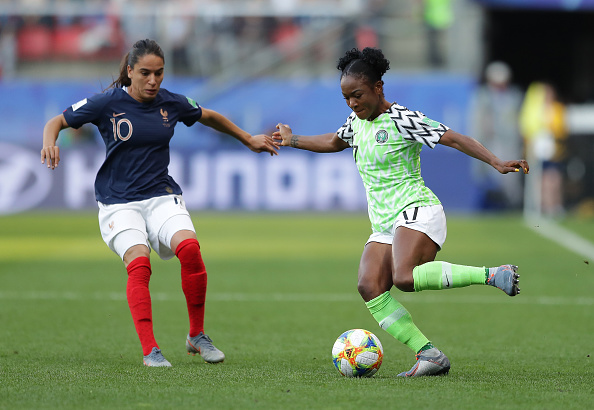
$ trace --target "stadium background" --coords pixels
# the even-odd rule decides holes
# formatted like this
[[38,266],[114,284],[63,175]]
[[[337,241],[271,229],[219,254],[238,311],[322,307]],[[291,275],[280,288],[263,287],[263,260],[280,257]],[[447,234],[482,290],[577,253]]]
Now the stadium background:
[[[97,133],[91,126],[63,132],[59,140],[64,161],[54,174],[38,163],[43,123],[71,104],[108,86],[117,73],[119,60],[137,38],[155,38],[165,50],[167,72],[163,87],[195,98],[202,105],[220,111],[251,133],[270,132],[278,121],[288,123],[300,134],[326,133],[339,127],[350,112],[340,96],[335,61],[349,47],[380,46],[392,63],[386,78],[386,96],[467,134],[471,99],[482,80],[483,69],[492,60],[503,60],[511,66],[516,84],[525,90],[532,81],[545,80],[554,84],[567,107],[569,134],[567,145],[573,172],[564,174],[566,209],[587,212],[594,192],[592,158],[594,128],[590,105],[594,95],[594,59],[589,49],[594,35],[594,0],[444,0],[443,28],[430,38],[421,0],[331,0],[173,1],[167,2],[108,0],[1,0],[0,5],[0,143],[4,155],[0,159],[0,212],[5,214],[38,208],[94,209],[93,179],[105,151]],[[284,149],[279,158],[255,155],[203,126],[178,127],[172,143],[173,156],[170,171],[182,184],[189,209],[306,210],[365,210],[364,193],[349,152],[328,156]],[[476,212],[481,210],[481,188],[473,178],[470,158],[439,146],[435,150],[423,149],[423,177],[444,203],[447,211]],[[437,63],[431,52],[432,40],[443,55]]]
[[[451,0],[453,19],[438,41],[448,49],[441,65],[432,60],[419,0],[248,0],[244,1],[0,0],[0,275],[0,409],[163,408],[351,409],[391,407],[457,409],[590,409],[594,401],[593,296],[594,231],[587,204],[592,196],[592,52],[594,1],[562,0],[487,1]],[[152,257],[151,293],[158,341],[173,369],[148,369],[141,365],[139,346],[126,302],[124,266],[100,240],[92,191],[94,172],[105,150],[92,127],[60,135],[63,162],[54,173],[39,163],[43,122],[77,101],[104,88],[116,73],[120,58],[135,39],[156,37],[168,53],[165,87],[188,94],[206,106],[219,110],[253,133],[267,130],[282,120],[304,133],[336,129],[349,113],[340,94],[335,59],[352,45],[380,45],[393,65],[386,79],[389,96],[465,132],[469,130],[471,98],[483,81],[482,72],[489,61],[507,60],[522,91],[537,78],[554,82],[567,107],[570,130],[567,161],[577,166],[564,176],[566,209],[577,213],[558,220],[532,219],[517,213],[484,213],[477,199],[482,192],[473,175],[473,161],[445,147],[423,150],[423,176],[444,202],[448,216],[448,240],[438,259],[473,266],[494,266],[508,262],[520,265],[522,294],[512,299],[487,286],[397,295],[422,330],[447,353],[454,365],[448,377],[410,380],[395,377],[412,364],[413,352],[381,330],[358,296],[356,273],[362,245],[370,230],[360,183],[349,153],[327,155],[285,150],[277,157],[254,154],[201,126],[177,128],[172,166],[191,205],[209,277],[207,320],[209,334],[228,357],[222,366],[211,366],[187,356],[184,346],[187,311],[179,280],[179,263]],[[355,327],[370,329],[381,339],[385,354],[381,371],[370,380],[345,379],[333,369],[330,348],[340,332]],[[537,180],[537,164],[531,163],[531,173],[523,180]]]

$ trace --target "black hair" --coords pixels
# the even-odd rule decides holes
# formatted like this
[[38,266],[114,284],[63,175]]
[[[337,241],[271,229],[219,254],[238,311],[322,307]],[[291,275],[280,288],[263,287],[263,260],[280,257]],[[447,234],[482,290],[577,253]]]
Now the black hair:
[[383,76],[389,68],[389,61],[384,57],[383,53],[380,49],[367,47],[362,50],[355,48],[347,51],[343,57],[339,59],[337,67],[342,73],[341,78],[348,75],[367,78],[372,84],[382,80]]
[[128,76],[127,68],[129,65],[132,69],[140,58],[146,55],[154,55],[164,60],[164,54],[160,46],[156,41],[149,39],[145,39],[143,40],[139,40],[134,44],[132,48],[122,59],[120,66],[119,77],[107,88],[119,88],[131,85],[131,80]]

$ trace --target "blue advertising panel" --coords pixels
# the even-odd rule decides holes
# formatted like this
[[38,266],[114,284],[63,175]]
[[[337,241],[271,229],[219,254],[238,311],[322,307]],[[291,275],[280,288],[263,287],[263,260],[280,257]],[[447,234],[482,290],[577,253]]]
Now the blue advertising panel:
[[[308,210],[366,210],[365,193],[349,149],[339,154],[316,154],[283,147],[278,157],[252,153],[232,138],[198,124],[189,128],[180,123],[176,128],[172,144],[172,157],[170,172],[182,187],[189,209]],[[63,130],[57,143],[61,148],[62,161],[58,169],[50,171],[39,162],[43,126],[46,121],[78,101],[101,90],[109,80],[92,82],[55,81],[51,82],[31,81],[0,82],[0,147],[7,155],[0,157],[0,214],[39,208],[82,209],[95,207],[93,188],[95,174],[103,160],[105,149],[95,128],[87,124],[78,131]],[[351,113],[341,94],[338,77],[330,79],[314,79],[289,81],[262,79],[243,83],[232,90],[208,101],[203,105],[222,113],[251,133],[271,133],[278,122],[290,124],[295,133],[304,135],[335,132]],[[407,75],[394,74],[385,77],[385,97],[415,110],[421,110],[428,116],[464,134],[469,101],[476,85],[473,79],[463,76],[441,75]],[[422,148],[422,172],[427,185],[439,196],[447,211],[476,211],[478,192],[471,175],[471,159],[455,150],[438,145],[435,149]],[[162,87],[190,96],[199,102],[203,82],[191,79],[171,79],[165,81]]]

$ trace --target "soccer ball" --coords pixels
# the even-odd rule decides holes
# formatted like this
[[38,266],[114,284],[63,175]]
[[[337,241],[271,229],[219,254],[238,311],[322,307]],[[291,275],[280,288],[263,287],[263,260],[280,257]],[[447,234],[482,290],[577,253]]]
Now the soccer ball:
[[372,333],[363,329],[351,329],[340,335],[334,344],[332,350],[332,356],[334,365],[341,374],[348,377],[369,377],[375,374],[380,367],[383,359],[383,348],[378,338]]

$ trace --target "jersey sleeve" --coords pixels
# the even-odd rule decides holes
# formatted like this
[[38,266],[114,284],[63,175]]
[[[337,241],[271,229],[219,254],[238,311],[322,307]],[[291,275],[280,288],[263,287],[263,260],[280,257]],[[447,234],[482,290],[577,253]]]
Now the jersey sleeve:
[[349,116],[346,121],[337,131],[337,136],[341,139],[349,144],[349,147],[353,145],[354,130],[353,132],[352,122],[357,115],[353,112]]
[[202,109],[198,103],[192,99],[186,96],[182,96],[182,100],[180,114],[180,121],[189,127],[196,123],[200,119],[202,115]]
[[420,111],[412,111],[404,107],[397,104],[393,104],[389,114],[396,127],[405,140],[419,142],[433,149],[448,129],[450,128],[439,122],[432,120],[427,117]]
[[104,94],[98,94],[82,100],[74,104],[66,109],[63,114],[69,127],[77,129],[87,123],[95,122],[100,116],[102,110],[107,100]]

